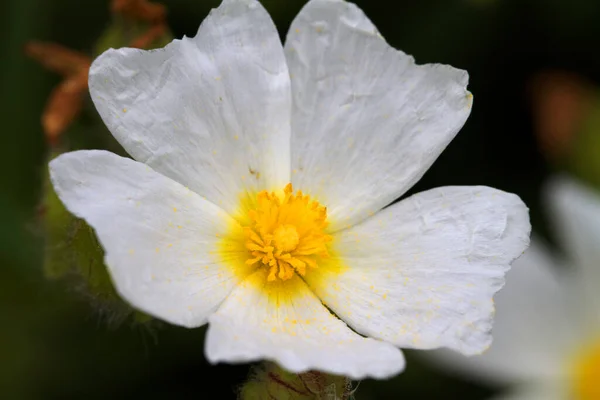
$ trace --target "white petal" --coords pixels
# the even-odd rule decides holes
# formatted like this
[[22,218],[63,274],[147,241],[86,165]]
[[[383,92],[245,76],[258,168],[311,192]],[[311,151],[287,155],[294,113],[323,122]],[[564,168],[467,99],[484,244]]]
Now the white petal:
[[292,80],[293,111],[292,120],[292,181],[295,187],[313,195],[328,208],[333,230],[352,225],[391,203],[417,182],[462,127],[470,112],[472,97],[466,89],[468,76],[466,72],[444,65],[432,64],[417,66],[411,57],[389,46],[361,10],[351,3],[339,0],[312,0],[302,10],[293,22],[287,37],[285,49]]
[[195,38],[176,40],[163,49],[148,51],[127,48],[107,51],[94,62],[90,71],[90,91],[97,109],[114,136],[135,159],[149,165],[157,171],[177,181],[231,213],[237,209],[243,190],[281,188],[290,181],[290,122],[291,104],[289,75],[278,34],[268,14],[260,4],[253,0],[225,0],[218,9],[212,11],[202,24]]
[[336,233],[334,237],[332,262],[346,266],[339,270],[322,265],[306,274],[305,278],[311,287],[327,306],[359,333],[388,341],[398,346],[423,349],[448,347],[467,354],[479,353],[487,348],[491,341],[490,333],[494,308],[492,297],[503,285],[505,272],[509,269],[509,264],[523,252],[529,243],[530,226],[527,208],[517,196],[486,187],[444,187],[417,194],[387,208],[353,228]]
[[385,378],[399,373],[404,367],[404,360],[400,350],[387,343],[359,336],[328,311],[308,288],[304,282],[296,276],[288,281],[271,283],[266,285],[266,270],[260,270],[237,287],[210,319],[206,342],[206,356],[212,362],[243,362],[267,359],[274,361],[291,372],[301,372],[313,369],[360,379],[366,377]]
[[568,256],[575,263],[572,270],[579,284],[579,294],[583,296],[581,303],[582,308],[580,312],[585,322],[589,324],[591,329],[600,329],[600,208],[600,194],[592,189],[566,177],[553,179],[547,188],[546,194],[550,203],[555,231],[561,242],[568,252]]
[[484,354],[474,357],[466,357],[448,350],[438,350],[423,354],[434,362],[446,367],[448,371],[457,372],[491,382],[508,384],[523,381],[547,379],[551,380],[565,372],[563,362],[570,354],[577,342],[578,337],[574,329],[576,324],[567,304],[567,292],[566,288],[570,283],[558,274],[559,270],[550,253],[541,241],[533,240],[531,246],[524,255],[514,262],[511,269],[507,274],[505,287],[495,296],[496,313],[494,320],[492,345]]
[[219,246],[219,235],[226,232],[234,222],[225,212],[179,184],[138,162],[104,151],[78,151],[61,155],[50,163],[51,179],[58,196],[72,213],[88,222],[94,229],[105,252],[105,261],[118,292],[135,307],[171,323],[191,327],[201,326],[237,283],[245,277],[244,271],[218,264],[216,259]]

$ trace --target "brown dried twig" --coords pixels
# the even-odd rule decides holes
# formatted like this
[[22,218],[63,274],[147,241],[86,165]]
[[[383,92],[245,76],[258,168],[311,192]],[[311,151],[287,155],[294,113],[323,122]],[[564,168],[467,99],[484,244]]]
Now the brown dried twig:
[[[89,70],[92,60],[88,55],[72,50],[58,44],[46,42],[32,41],[26,44],[24,50],[25,54],[38,62],[46,68],[61,75],[65,79],[51,92],[41,118],[42,125],[47,143],[51,146],[57,145],[62,134],[76,118],[83,107],[84,97],[88,89],[88,78]],[[119,15],[131,20],[147,22],[150,26],[143,34],[131,41],[129,47],[142,48],[147,48],[156,40],[167,32],[166,17],[166,9],[162,4],[152,3],[147,0],[111,0],[111,10],[114,15]]]

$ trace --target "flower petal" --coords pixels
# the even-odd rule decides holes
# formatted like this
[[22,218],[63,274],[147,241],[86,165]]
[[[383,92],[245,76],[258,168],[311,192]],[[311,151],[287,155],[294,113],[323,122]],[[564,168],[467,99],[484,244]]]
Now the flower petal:
[[444,187],[417,194],[387,208],[353,228],[336,233],[332,243],[334,250],[331,265],[345,265],[345,269],[331,268],[324,262],[304,276],[309,285],[327,306],[359,333],[388,341],[400,347],[427,349],[445,346],[470,355],[487,349],[491,341],[490,333],[494,308],[492,297],[504,284],[504,274],[509,268],[509,263],[522,254],[529,242],[530,227],[527,208],[517,196],[487,187]]
[[94,62],[90,71],[90,91],[95,104],[104,121],[115,137],[134,158],[149,165],[157,171],[177,181],[231,213],[237,209],[244,188],[253,191],[282,187],[290,181],[290,119],[291,107],[289,74],[279,36],[271,19],[262,6],[255,0],[225,0],[218,9],[212,11],[200,27],[196,37],[174,41],[163,49],[148,51],[127,48],[107,51]]
[[237,287],[210,319],[206,342],[206,353],[209,360],[214,363],[221,361],[232,362],[244,362],[265,359],[273,360],[291,372],[301,372],[313,369],[358,379],[366,377],[385,378],[399,373],[404,367],[404,360],[401,351],[388,343],[369,338],[364,338],[355,333],[326,309],[301,279],[296,276],[289,280],[265,284],[267,270],[261,269]]
[[532,241],[531,247],[513,265],[506,278],[506,285],[495,297],[496,311],[493,330],[494,340],[489,350],[477,357],[465,357],[449,350],[438,350],[422,354],[450,371],[473,376],[492,383],[507,384],[544,379],[552,380],[565,373],[565,363],[580,338],[575,329],[576,321],[568,306],[568,293],[569,281],[558,275],[559,270],[546,246],[538,239]]
[[227,232],[230,224],[235,223],[224,211],[172,180],[156,172],[146,165],[103,151],[78,151],[61,155],[50,163],[51,179],[58,196],[72,213],[88,222],[94,229],[105,252],[105,261],[118,292],[136,308],[174,324],[192,327],[201,326],[237,283],[245,277],[245,271],[217,264],[216,255],[220,233]]
[[292,181],[295,187],[311,194],[328,207],[333,230],[353,225],[397,199],[417,182],[462,127],[470,112],[473,97],[466,89],[468,78],[467,72],[440,64],[415,65],[413,58],[389,46],[361,10],[353,4],[338,0],[312,0],[302,10],[292,24],[284,46],[292,80],[293,113],[292,118]]
[[584,297],[581,303],[585,308],[579,311],[584,321],[591,325],[590,332],[600,327],[600,293],[599,289],[600,275],[600,195],[591,188],[585,186],[572,179],[563,176],[552,180],[545,191],[550,204],[556,233],[575,265],[576,269],[572,270],[579,285],[579,294]]

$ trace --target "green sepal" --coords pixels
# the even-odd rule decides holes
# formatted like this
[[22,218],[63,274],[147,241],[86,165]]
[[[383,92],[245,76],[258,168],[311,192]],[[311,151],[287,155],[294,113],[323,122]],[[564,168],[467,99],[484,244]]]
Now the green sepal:
[[272,362],[265,362],[253,368],[249,378],[240,388],[239,396],[240,400],[260,400],[264,399],[283,400],[335,399],[340,400],[346,400],[352,397],[351,383],[349,378],[313,371],[297,374],[288,372]]

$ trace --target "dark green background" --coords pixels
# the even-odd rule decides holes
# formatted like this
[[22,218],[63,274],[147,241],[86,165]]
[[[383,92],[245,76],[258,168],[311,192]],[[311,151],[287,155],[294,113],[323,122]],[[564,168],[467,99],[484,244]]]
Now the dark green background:
[[[45,280],[41,267],[43,239],[35,217],[45,165],[46,150],[39,120],[46,98],[60,78],[23,56],[22,49],[26,40],[37,39],[57,42],[78,50],[89,51],[109,20],[108,0],[3,0],[0,4],[0,108],[2,141],[0,163],[0,395],[2,399],[115,398],[234,398],[235,386],[244,379],[249,366],[209,366],[203,357],[203,330],[188,330],[165,326],[140,327],[126,323],[112,329],[76,286]],[[600,76],[600,2],[589,0],[421,0],[366,0],[357,2],[392,45],[414,55],[419,63],[438,62],[468,70],[472,79],[469,87],[475,97],[472,115],[463,130],[413,191],[444,185],[484,184],[517,193],[531,206],[533,227],[544,234],[544,214],[540,202],[540,188],[551,169],[537,149],[526,88],[533,75],[550,67],[573,71],[598,83]],[[391,399],[483,398],[492,391],[430,370],[410,354],[407,372],[387,382],[363,381],[357,393],[357,399]],[[164,0],[169,10],[168,21],[176,37],[193,36],[201,20],[218,1],[186,0]],[[270,0],[264,2],[283,35],[303,2],[295,0]],[[70,133],[75,135],[81,124],[75,125]]]

